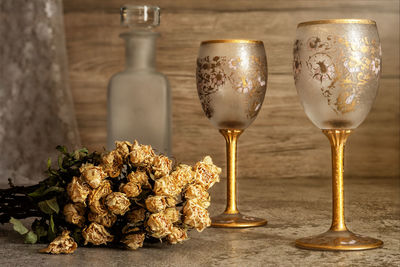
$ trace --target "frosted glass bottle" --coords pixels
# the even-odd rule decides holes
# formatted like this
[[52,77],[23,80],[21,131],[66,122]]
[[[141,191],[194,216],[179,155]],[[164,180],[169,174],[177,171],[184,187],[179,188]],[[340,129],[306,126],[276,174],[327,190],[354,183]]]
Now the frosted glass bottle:
[[[159,22],[159,11],[158,7],[139,6],[124,6],[121,10],[121,19],[123,24],[130,26],[131,31],[120,35],[126,42],[126,68],[121,72],[114,74],[110,80],[108,90],[108,127],[107,146],[108,150],[113,149],[115,140],[125,140],[132,141],[136,139],[143,144],[149,144],[159,153],[171,156],[171,122],[170,99],[170,90],[168,81],[166,76],[156,70],[155,65],[155,58],[156,40],[159,36],[159,33],[151,31],[151,27],[157,26]],[[149,13],[147,17],[143,16],[143,12]]]

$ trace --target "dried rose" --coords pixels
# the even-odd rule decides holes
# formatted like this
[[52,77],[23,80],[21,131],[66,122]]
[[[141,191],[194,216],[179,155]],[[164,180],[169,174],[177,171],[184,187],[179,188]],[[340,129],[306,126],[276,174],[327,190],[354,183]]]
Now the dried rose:
[[128,212],[127,215],[127,219],[129,223],[135,224],[139,222],[141,222],[145,220],[146,212],[146,210],[142,208],[138,209],[136,209]]
[[168,175],[172,168],[172,161],[165,156],[161,155],[157,156],[155,156],[152,164],[152,168],[154,173],[155,178],[157,179],[162,177]]
[[178,227],[173,227],[170,234],[167,237],[167,239],[170,244],[174,244],[181,243],[187,239],[188,239],[187,232],[186,230]]
[[197,184],[191,184],[187,186],[184,192],[184,195],[186,199],[200,199],[209,200],[209,194],[201,185]]
[[67,192],[71,200],[76,203],[85,203],[85,201],[90,192],[90,188],[80,179],[76,177],[73,177],[71,182],[68,184],[67,188]]
[[185,189],[184,196],[187,199],[197,199],[202,207],[204,208],[208,208],[210,204],[210,196],[209,194],[201,185],[197,184],[191,184]]
[[143,246],[144,238],[145,240],[145,234],[143,233],[139,233],[141,234],[133,234],[125,236],[123,240],[120,242],[124,243],[127,248],[131,250],[135,250]]
[[204,208],[198,204],[196,200],[188,200],[184,206],[183,208],[184,222],[187,225],[194,228],[199,232],[202,232],[203,230],[211,225],[211,219],[210,219],[208,211]]
[[196,183],[197,183],[203,186],[206,190],[213,186],[215,182],[219,182],[219,174],[221,173],[221,169],[215,165],[214,165],[210,156],[206,156],[202,161],[196,163],[195,167],[194,165],[195,179]]
[[121,231],[123,235],[124,234],[127,235],[127,234],[136,233],[141,230],[140,229],[140,228],[132,224],[129,223],[127,224],[123,227]]
[[105,178],[106,174],[100,166],[94,166],[93,164],[87,163],[86,164],[82,164],[81,168],[80,166],[81,178],[87,183],[94,189],[98,187]]
[[157,213],[164,210],[167,206],[166,199],[166,197],[162,196],[149,196],[145,201],[146,206],[147,210],[148,210],[153,213]]
[[126,141],[116,141],[115,143],[116,147],[115,151],[116,150],[119,154],[122,158],[123,159],[127,158],[129,156],[130,150],[132,146],[132,144],[130,142]]
[[172,180],[180,187],[183,187],[189,183],[190,183],[193,181],[194,177],[194,173],[191,166],[185,165],[186,164],[182,164],[178,166],[175,171],[171,173]]
[[88,220],[92,222],[95,222],[102,225],[106,227],[110,227],[116,222],[117,218],[118,217],[110,212],[109,212],[104,215],[97,214],[92,212],[91,211],[88,215]]
[[167,209],[163,211],[163,214],[173,223],[178,222],[180,219],[180,214],[178,210],[174,208],[167,208]]
[[72,237],[69,236],[70,231],[64,230],[61,235],[57,237],[49,244],[47,248],[41,249],[40,252],[44,253],[59,254],[63,253],[65,254],[69,254],[73,253],[76,249],[77,248],[77,244]]
[[89,226],[84,228],[82,231],[82,235],[85,240],[84,245],[87,245],[89,242],[95,245],[98,245],[105,244],[112,241],[114,237],[106,230],[104,226],[99,224],[95,222],[94,222],[89,225]]
[[171,233],[173,225],[172,224],[170,220],[162,213],[154,213],[149,216],[149,218],[147,222],[148,229],[151,233],[152,236],[156,238],[160,238],[160,239],[166,236]]
[[129,182],[126,184],[121,184],[120,189],[121,192],[125,193],[127,197],[135,197],[139,196],[142,191],[141,189],[141,185],[133,182]]
[[175,207],[178,201],[176,197],[166,197],[167,208],[168,207]]
[[121,169],[123,164],[123,160],[121,156],[118,152],[114,150],[103,156],[102,161],[102,167],[109,177],[114,178],[119,176],[121,172]]
[[143,167],[150,167],[153,162],[155,155],[154,151],[150,145],[139,145],[139,143],[135,140],[130,153],[130,160],[132,164],[138,167],[142,166]]
[[100,200],[105,197],[109,195],[112,191],[111,189],[111,185],[108,180],[107,182],[106,179],[99,187],[93,190],[90,194],[88,198],[89,207],[92,212],[103,216],[107,214],[108,212],[106,208]]
[[117,215],[123,215],[129,210],[130,202],[129,200],[124,193],[118,192],[114,192],[110,194],[109,194],[106,199],[106,204],[111,212]]
[[65,217],[65,221],[69,222],[69,223],[77,225],[80,227],[82,227],[85,221],[85,217],[84,216],[85,212],[85,208],[83,204],[82,203],[78,203],[74,204],[69,203],[64,206],[63,213]]
[[138,170],[135,172],[131,172],[127,177],[128,181],[131,182],[141,185],[143,187],[151,188],[151,186],[148,179],[149,179],[146,172],[142,170]]
[[182,188],[173,180],[171,176],[165,176],[155,181],[154,187],[153,190],[156,195],[163,196],[169,196],[174,197],[178,195],[182,190]]

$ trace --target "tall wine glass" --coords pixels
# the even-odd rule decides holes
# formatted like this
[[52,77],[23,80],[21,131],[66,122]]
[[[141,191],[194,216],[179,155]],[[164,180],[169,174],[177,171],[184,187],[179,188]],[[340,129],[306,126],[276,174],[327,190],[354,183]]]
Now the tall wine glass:
[[331,228],[326,232],[319,235],[296,240],[296,246],[307,249],[328,250],[357,250],[370,249],[382,246],[383,242],[377,239],[361,236],[350,232],[345,225],[344,212],[343,185],[343,161],[345,144],[348,137],[365,119],[371,108],[377,93],[379,83],[381,63],[381,51],[380,42],[375,21],[360,19],[337,19],[305,22],[298,25],[294,50],[294,75],[297,91],[306,114],[309,118],[330,140],[332,156],[333,204],[333,218]]
[[236,183],[236,169],[237,139],[248,126],[253,122],[262,106],[266,90],[267,76],[267,67],[266,56],[263,42],[250,40],[212,40],[202,42],[199,51],[196,74],[198,93],[202,107],[206,116],[225,138],[226,142],[227,164],[227,205],[223,214],[211,218],[213,227],[251,227],[264,225],[268,222],[264,219],[246,216],[239,213],[237,206]]

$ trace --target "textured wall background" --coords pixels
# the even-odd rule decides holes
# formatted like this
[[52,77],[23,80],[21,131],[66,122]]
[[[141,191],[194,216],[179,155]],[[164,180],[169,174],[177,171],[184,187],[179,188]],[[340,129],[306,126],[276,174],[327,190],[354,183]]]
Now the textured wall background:
[[[239,139],[239,174],[246,177],[271,178],[306,176],[330,176],[330,151],[328,139],[306,118],[298,99],[292,76],[292,45],[297,24],[302,21],[332,18],[369,18],[377,22],[383,49],[383,69],[380,90],[372,111],[360,128],[349,138],[346,162],[346,175],[353,176],[382,177],[399,175],[399,0],[337,0],[333,1],[313,0],[278,1],[274,0],[205,1],[165,0],[151,2],[162,7],[161,25],[158,30],[162,35],[158,43],[158,68],[169,77],[173,94],[173,142],[174,154],[178,160],[192,162],[209,153],[219,165],[225,166],[225,153],[224,140],[203,115],[197,95],[195,81],[195,62],[200,41],[207,39],[238,38],[261,39],[265,44],[268,56],[269,74],[268,89],[263,107],[257,119]],[[119,7],[126,2],[140,4],[144,1],[108,0],[65,0],[64,7],[66,33],[70,72],[70,80],[82,143],[91,149],[101,150],[106,141],[106,89],[110,75],[124,68],[124,45],[118,34],[126,30],[119,25]]]
[[61,0],[0,0],[0,152],[0,182],[4,184],[10,176],[17,184],[42,179],[48,156],[56,156],[55,147],[59,144],[65,144],[71,147],[79,145],[79,135],[75,118],[72,98],[68,84],[68,75],[62,5]]

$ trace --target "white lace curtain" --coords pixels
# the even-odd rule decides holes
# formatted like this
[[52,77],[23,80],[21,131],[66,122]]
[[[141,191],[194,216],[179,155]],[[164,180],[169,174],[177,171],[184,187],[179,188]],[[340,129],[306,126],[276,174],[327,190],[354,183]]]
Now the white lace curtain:
[[46,162],[48,157],[56,157],[55,147],[59,144],[65,144],[71,149],[79,145],[80,141],[75,117],[72,97],[69,88],[64,26],[61,0],[0,0],[0,184],[5,184],[10,177],[17,184],[25,184],[40,180],[45,176]]

